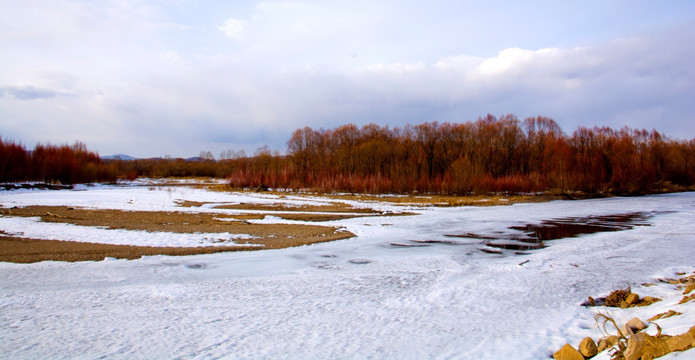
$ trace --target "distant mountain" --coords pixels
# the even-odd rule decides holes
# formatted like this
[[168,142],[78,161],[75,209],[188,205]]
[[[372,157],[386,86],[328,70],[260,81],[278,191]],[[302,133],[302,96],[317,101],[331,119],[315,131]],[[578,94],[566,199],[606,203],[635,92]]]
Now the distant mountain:
[[187,162],[199,162],[205,160],[198,156],[194,157],[184,158],[173,158],[169,157],[161,158],[163,157],[143,158],[136,158],[128,155],[122,154],[114,154],[116,155],[101,156],[101,160],[119,160],[123,161],[140,160],[163,160],[161,159],[170,160],[183,160]]
[[102,156],[101,155],[101,159],[106,160],[120,160],[127,161],[133,160],[137,159],[133,157],[128,155],[120,154],[114,154],[116,155]]

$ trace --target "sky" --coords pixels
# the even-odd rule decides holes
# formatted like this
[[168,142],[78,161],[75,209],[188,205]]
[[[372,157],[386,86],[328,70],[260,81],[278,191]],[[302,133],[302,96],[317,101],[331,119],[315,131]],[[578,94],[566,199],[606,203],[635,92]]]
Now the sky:
[[330,129],[350,122],[360,126],[370,123],[395,127],[432,121],[466,122],[488,114],[514,114],[519,118],[542,115],[554,118],[568,135],[581,125],[655,129],[675,139],[695,139],[695,2],[687,0],[492,1],[330,0],[319,1],[67,0],[0,0],[0,137],[32,147],[37,143],[70,144],[79,140],[102,155],[123,154],[139,157],[193,157],[204,151],[244,150],[251,155],[264,144],[283,153],[294,130],[305,127]]

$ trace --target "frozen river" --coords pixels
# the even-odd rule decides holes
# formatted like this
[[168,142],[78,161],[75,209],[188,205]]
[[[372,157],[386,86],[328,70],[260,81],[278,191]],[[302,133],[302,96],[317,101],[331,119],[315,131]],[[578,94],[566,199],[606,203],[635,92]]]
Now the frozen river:
[[[288,249],[178,257],[156,256],[133,260],[70,263],[0,264],[0,358],[14,359],[57,358],[200,358],[381,359],[545,359],[566,342],[577,344],[581,338],[600,334],[593,321],[594,310],[579,306],[588,296],[604,295],[615,289],[673,275],[676,270],[695,271],[695,192],[641,197],[566,201],[479,208],[406,208],[418,215],[356,218],[324,223],[345,228],[356,234],[357,238]],[[62,205],[141,210],[178,210],[176,201],[187,200],[228,202],[318,201],[249,194],[228,194],[188,188],[156,189],[137,187],[96,187],[81,191],[0,191],[0,203],[5,207],[29,205]],[[485,246],[486,238],[509,238],[510,227],[538,224],[547,219],[646,213],[645,225],[622,231],[596,233],[545,242],[546,247],[519,255],[514,251]],[[23,234],[45,233],[45,224],[35,221],[23,225]],[[50,230],[52,238],[68,240],[72,228]],[[10,233],[11,220],[0,218],[0,229]],[[369,203],[382,210],[406,210],[389,205]],[[471,233],[480,237],[447,237]],[[97,229],[105,234],[116,234],[115,230]],[[259,222],[284,221],[273,217]]]

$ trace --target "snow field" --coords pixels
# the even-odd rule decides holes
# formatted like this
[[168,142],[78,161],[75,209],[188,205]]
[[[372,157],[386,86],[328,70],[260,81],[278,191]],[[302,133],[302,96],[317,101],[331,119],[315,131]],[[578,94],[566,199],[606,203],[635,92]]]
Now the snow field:
[[[695,193],[687,193],[633,198],[617,198],[477,208],[420,208],[416,216],[357,218],[327,222],[358,234],[356,238],[289,249],[176,257],[154,256],[132,261],[120,260],[73,263],[47,262],[25,265],[0,262],[0,348],[8,349],[0,358],[226,358],[230,359],[263,358],[497,359],[501,358],[532,359],[546,358],[566,342],[576,346],[584,336],[600,337],[601,333],[592,320],[596,309],[579,306],[588,296],[601,296],[629,284],[642,296],[663,291],[660,287],[640,289],[635,285],[662,277],[674,277],[674,271],[695,271],[695,223]],[[455,238],[460,244],[405,248],[390,245],[415,240],[453,240],[444,234],[478,233],[491,234],[511,226],[562,217],[618,214],[638,211],[656,212],[649,227],[550,241],[549,247],[523,255],[482,253],[479,240]],[[309,201],[300,199],[216,193],[179,187],[174,190],[105,187],[83,191],[32,191],[0,194],[2,206],[57,205],[168,210],[179,200],[221,202]],[[695,324],[690,318],[676,319],[674,330]],[[381,209],[394,210],[383,203]]]

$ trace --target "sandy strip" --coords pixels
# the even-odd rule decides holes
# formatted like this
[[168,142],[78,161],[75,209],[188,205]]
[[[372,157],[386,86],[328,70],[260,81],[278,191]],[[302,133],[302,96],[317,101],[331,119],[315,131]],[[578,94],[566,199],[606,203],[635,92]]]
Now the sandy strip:
[[[40,217],[42,222],[63,223],[84,226],[102,227],[112,229],[139,230],[157,232],[192,233],[217,233],[248,234],[260,242],[249,240],[249,242],[265,244],[264,240],[273,239],[308,239],[316,237],[336,239],[333,237],[339,229],[335,227],[314,225],[284,224],[257,224],[249,223],[233,215],[209,213],[191,213],[156,211],[130,211],[74,208],[63,206],[29,206],[20,208],[4,209],[0,210],[1,216]],[[345,232],[339,232],[339,238],[344,238]]]
[[106,257],[133,259],[146,255],[189,255],[231,251],[274,249],[300,246],[355,237],[352,233],[328,226],[286,224],[251,224],[243,220],[220,214],[107,210],[85,209],[62,206],[28,206],[23,208],[0,209],[1,216],[38,217],[45,222],[65,223],[83,226],[95,226],[113,229],[140,230],[158,232],[193,233],[230,233],[248,234],[254,237],[244,241],[257,246],[236,245],[232,246],[185,247],[157,247],[103,244],[87,242],[33,239],[7,234],[0,236],[0,261],[27,263],[49,260],[62,261],[77,261],[102,260]]
[[222,252],[263,249],[262,247],[242,246],[220,247],[147,247],[120,245],[113,245],[66,241],[29,239],[14,237],[0,237],[0,261],[4,262],[25,263],[30,263],[44,261],[65,261],[69,262],[82,261],[100,261],[106,258],[135,259],[149,255],[168,255],[177,256],[203,254]]
[[0,236],[0,262],[30,263],[50,260],[55,261],[100,261],[106,258],[135,259],[145,256],[154,255],[165,255],[178,256],[204,254],[235,251],[244,251],[285,248],[349,238],[355,235],[346,232],[327,237],[317,238],[267,239],[263,241],[252,241],[256,244],[261,243],[266,246],[245,246],[241,245],[231,246],[183,247],[152,247],[91,243],[68,241],[31,239],[11,236]]

